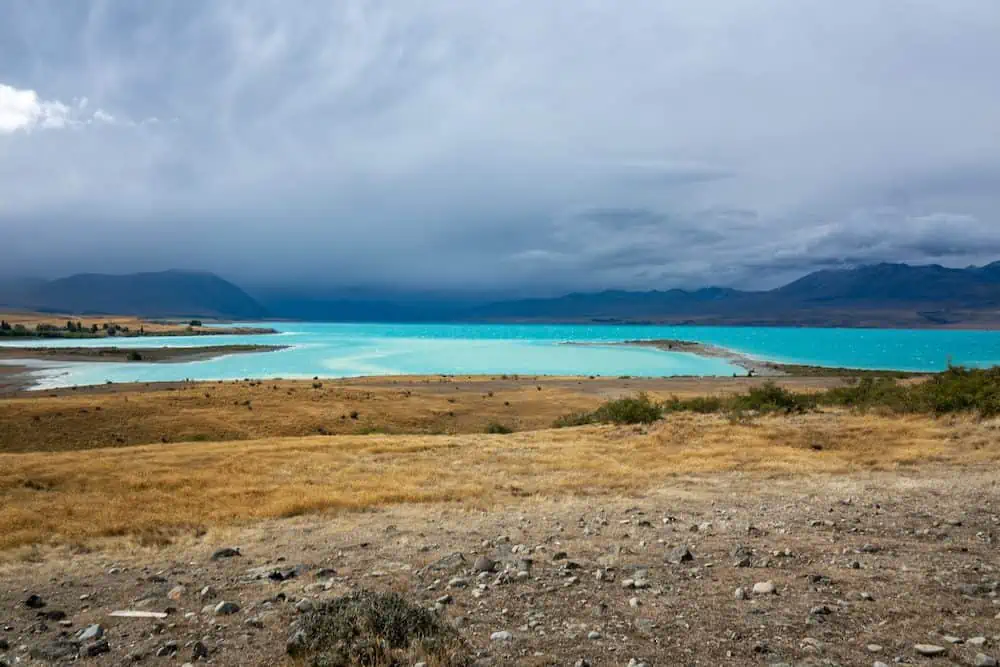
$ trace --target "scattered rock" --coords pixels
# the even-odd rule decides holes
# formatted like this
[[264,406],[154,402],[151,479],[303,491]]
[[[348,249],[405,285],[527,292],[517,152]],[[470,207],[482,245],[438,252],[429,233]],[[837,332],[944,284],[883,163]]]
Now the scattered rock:
[[775,585],[772,581],[766,581],[755,583],[752,589],[754,594],[763,595],[777,594],[777,589]]
[[914,650],[920,655],[928,657],[933,657],[942,655],[946,653],[947,649],[941,646],[926,644],[914,644]]
[[668,561],[675,564],[678,564],[694,560],[694,556],[688,547],[683,545],[673,549],[668,555]]
[[998,661],[992,657],[979,652],[975,657],[973,663],[975,667],[997,667]]
[[109,653],[111,649],[109,643],[106,639],[101,639],[84,645],[82,652],[86,657],[95,657],[104,654]]
[[54,662],[69,659],[76,658],[79,653],[79,648],[77,644],[73,642],[64,640],[56,640],[33,647],[29,650],[30,657],[39,660]]
[[601,639],[602,636],[600,632],[596,631],[592,631],[588,633],[588,639],[593,640],[597,640]]
[[173,588],[169,591],[167,595],[168,599],[175,601],[179,601],[184,595],[186,591],[186,587],[179,585]]
[[104,628],[98,624],[92,624],[82,630],[77,636],[78,641],[85,642],[101,639],[104,635]]
[[32,594],[23,602],[24,606],[30,609],[40,609],[46,606],[46,602],[37,594]]
[[492,633],[490,637],[491,641],[510,641],[513,637],[512,633],[508,631],[500,631]]
[[299,613],[306,613],[310,612],[314,609],[314,605],[313,601],[307,598],[305,598],[296,603],[295,608]]
[[215,561],[242,556],[239,548],[227,547],[216,550],[212,555],[211,560]]
[[178,642],[174,640],[169,640],[158,648],[155,654],[158,657],[168,657],[178,653]]
[[197,661],[203,659],[207,659],[209,656],[209,651],[206,645],[201,641],[197,641],[192,647],[192,661]]
[[234,614],[240,611],[240,606],[234,602],[220,601],[213,609],[213,613],[216,615],[229,615]]
[[473,569],[475,573],[493,572],[496,567],[496,562],[487,556],[481,556],[474,561]]
[[734,595],[735,599],[740,600],[744,600],[749,599],[746,590],[742,587],[740,587],[735,590]]

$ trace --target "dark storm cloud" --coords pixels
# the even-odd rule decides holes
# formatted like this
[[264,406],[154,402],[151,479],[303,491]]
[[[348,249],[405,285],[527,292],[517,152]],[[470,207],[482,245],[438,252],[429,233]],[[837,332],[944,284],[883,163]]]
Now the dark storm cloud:
[[791,0],[630,3],[431,0],[425,3],[236,1],[148,3],[95,1],[6,3],[0,6],[0,247],[7,272],[62,274],[74,271],[201,267],[250,283],[364,285],[375,287],[539,290],[717,284],[761,287],[815,268],[873,261],[976,263],[1000,257],[1000,71],[1000,6],[993,0],[807,3]]

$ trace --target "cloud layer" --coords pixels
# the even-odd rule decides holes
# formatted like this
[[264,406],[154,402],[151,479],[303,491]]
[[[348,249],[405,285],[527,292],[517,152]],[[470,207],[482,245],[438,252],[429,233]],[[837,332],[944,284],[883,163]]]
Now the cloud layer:
[[78,271],[182,267],[211,269],[247,283],[546,292],[610,287],[659,288],[708,284],[767,286],[821,266],[890,260],[961,265],[1000,258],[1000,39],[1000,6],[993,0],[807,3],[796,0],[725,0],[614,3],[609,0],[397,3],[367,0],[287,3],[263,0],[137,4],[123,0],[71,2],[43,1],[0,5],[0,242],[8,272],[54,275]]

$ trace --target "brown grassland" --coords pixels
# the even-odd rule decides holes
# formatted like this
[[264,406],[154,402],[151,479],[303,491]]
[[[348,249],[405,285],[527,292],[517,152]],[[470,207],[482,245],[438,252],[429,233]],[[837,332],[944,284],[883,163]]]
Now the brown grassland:
[[[763,476],[898,470],[925,462],[964,464],[995,462],[1000,458],[1000,424],[972,417],[884,416],[836,409],[739,421],[720,415],[674,414],[650,426],[592,426],[550,430],[553,419],[568,412],[592,409],[606,398],[645,389],[662,398],[739,390],[754,380],[636,380],[441,378],[399,378],[335,382],[274,381],[182,384],[150,387],[116,387],[13,396],[0,402],[0,550],[33,545],[86,545],[109,537],[127,543],[155,544],[218,527],[321,511],[362,510],[403,503],[461,502],[472,507],[494,507],[536,497],[641,494],[678,475],[727,471],[756,472]],[[835,379],[786,380],[786,385],[803,390],[828,386]],[[502,423],[518,432],[508,435],[486,435],[489,423]]]

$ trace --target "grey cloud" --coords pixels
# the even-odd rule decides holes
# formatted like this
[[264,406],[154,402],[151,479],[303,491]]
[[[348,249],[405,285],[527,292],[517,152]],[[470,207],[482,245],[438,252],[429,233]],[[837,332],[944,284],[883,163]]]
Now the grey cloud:
[[[1000,109],[1000,6],[993,0],[815,3],[806,13],[798,0],[742,0],[621,4],[602,0],[391,3],[356,0],[287,3],[274,0],[144,3],[121,0],[43,1],[0,5],[0,90],[33,91],[36,114],[0,95],[0,242],[7,271],[56,273],[198,266],[249,282],[488,290],[538,290],[715,284],[764,285],[816,268],[851,261],[935,261],[963,265],[999,255]],[[69,127],[40,131],[56,117]]]

